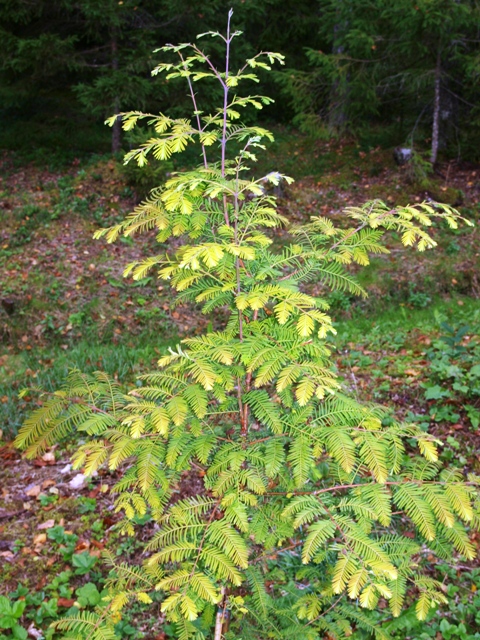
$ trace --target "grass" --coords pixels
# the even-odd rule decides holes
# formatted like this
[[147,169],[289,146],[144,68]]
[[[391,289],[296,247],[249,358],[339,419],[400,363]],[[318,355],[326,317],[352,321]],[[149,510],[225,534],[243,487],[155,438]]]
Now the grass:
[[341,320],[334,325],[337,331],[337,339],[340,344],[348,340],[356,342],[368,343],[374,348],[380,344],[394,340],[394,336],[403,336],[414,331],[423,331],[427,333],[433,333],[440,330],[440,323],[446,321],[453,325],[469,325],[474,333],[480,333],[480,300],[461,296],[454,298],[446,299],[438,297],[430,301],[428,305],[422,308],[414,308],[410,305],[402,304],[391,304],[377,314],[358,312],[353,319]]
[[16,434],[24,419],[35,406],[29,394],[21,400],[17,396],[22,388],[35,387],[51,392],[61,387],[70,369],[77,369],[86,373],[101,370],[118,380],[126,386],[133,382],[137,374],[154,368],[156,362],[165,348],[175,343],[174,335],[158,339],[149,333],[140,335],[138,341],[118,344],[113,348],[111,343],[98,344],[83,340],[73,345],[62,347],[58,345],[33,349],[4,356],[0,360],[0,421],[5,438],[12,437]]

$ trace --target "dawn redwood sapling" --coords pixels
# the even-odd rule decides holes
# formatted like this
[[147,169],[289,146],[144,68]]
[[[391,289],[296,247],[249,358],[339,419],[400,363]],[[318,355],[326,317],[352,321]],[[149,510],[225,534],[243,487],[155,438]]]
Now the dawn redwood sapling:
[[[456,550],[469,559],[476,554],[467,531],[479,522],[473,506],[475,477],[464,480],[456,470],[440,469],[436,439],[414,424],[382,421],[387,410],[346,398],[332,366],[328,335],[335,332],[325,299],[309,293],[308,282],[321,282],[326,289],[366,294],[346,268],[349,263],[368,264],[369,254],[388,253],[382,238],[390,230],[400,233],[403,244],[425,250],[436,245],[427,229],[442,220],[454,228],[462,217],[451,207],[434,203],[392,208],[377,200],[344,210],[351,226],[336,226],[330,218],[314,216],[308,223],[290,227],[291,243],[278,249],[268,231],[288,224],[263,184],[291,180],[275,172],[255,177],[251,168],[271,133],[262,127],[242,125],[241,114],[246,107],[260,109],[271,100],[258,94],[241,97],[238,90],[245,81],[257,81],[256,69],[268,71],[273,63],[284,63],[281,55],[265,51],[247,60],[239,71],[230,66],[231,45],[240,34],[230,29],[230,11],[226,35],[214,31],[200,36],[220,39],[225,49],[225,66],[220,70],[195,42],[159,49],[174,60],[157,65],[152,74],[185,81],[191,97],[194,116],[184,119],[133,112],[121,114],[123,128],[128,131],[144,118],[155,131],[147,142],[124,158],[144,166],[150,154],[162,161],[196,143],[202,161],[197,168],[175,173],[119,224],[96,233],[110,241],[154,228],[160,244],[177,237],[174,248],[129,265],[125,273],[141,280],[152,269],[177,292],[177,302],[194,301],[222,327],[185,339],[158,361],[158,369],[141,377],[129,394],[101,371],[89,376],[72,370],[62,390],[45,396],[43,405],[27,419],[15,443],[31,458],[76,430],[85,438],[72,459],[88,475],[103,465],[123,472],[116,488],[116,510],[124,513],[123,531],[134,535],[136,518],[148,513],[157,524],[141,566],[130,566],[106,552],[106,560],[113,567],[105,606],[53,623],[70,638],[113,639],[119,614],[130,600],[150,604],[156,591],[161,593],[161,611],[179,640],[209,638],[345,638],[360,628],[380,639],[388,635],[368,613],[383,598],[394,617],[400,614],[406,597],[415,599],[418,618],[425,619],[431,608],[446,600],[442,586],[425,571],[426,558],[434,553],[445,559]],[[197,102],[195,84],[205,79],[218,82],[223,98],[217,110],[207,114]],[[187,478],[201,479],[202,489],[177,495]]]

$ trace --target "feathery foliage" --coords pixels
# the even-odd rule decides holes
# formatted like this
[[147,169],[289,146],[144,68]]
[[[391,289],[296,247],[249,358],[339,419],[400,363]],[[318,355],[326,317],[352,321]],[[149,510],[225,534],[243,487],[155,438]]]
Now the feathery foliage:
[[[291,179],[274,172],[256,179],[250,169],[270,132],[260,127],[241,125],[241,111],[246,108],[260,109],[270,101],[262,96],[240,97],[239,86],[257,80],[256,71],[284,61],[281,55],[268,52],[253,57],[237,72],[229,68],[230,46],[239,33],[230,31],[230,12],[226,36],[215,32],[202,35],[224,41],[226,68],[218,70],[195,42],[160,49],[174,61],[158,65],[153,74],[186,81],[193,103],[193,118],[184,120],[135,112],[120,114],[126,131],[146,117],[154,132],[145,145],[128,153],[125,160],[145,164],[150,156],[163,159],[197,144],[203,162],[197,169],[174,174],[118,226],[96,232],[109,240],[154,229],[161,244],[171,237],[180,238],[165,253],[130,264],[125,271],[138,280],[153,269],[177,291],[180,299],[200,303],[205,313],[222,309],[215,331],[185,340],[160,359],[157,370],[140,378],[138,386],[128,394],[101,372],[89,377],[73,370],[62,389],[47,398],[22,427],[16,442],[31,458],[75,430],[87,437],[74,456],[74,465],[92,473],[102,465],[124,471],[117,485],[116,509],[124,514],[123,531],[134,534],[134,518],[150,513],[159,527],[145,550],[144,567],[129,567],[106,556],[115,569],[106,613],[85,614],[56,624],[73,638],[114,638],[110,619],[132,600],[148,603],[153,590],[162,592],[161,612],[176,627],[178,639],[231,638],[241,624],[243,638],[316,638],[326,633],[332,638],[347,638],[358,627],[380,640],[388,637],[367,615],[382,597],[397,617],[406,598],[417,598],[417,615],[424,619],[432,606],[444,599],[442,588],[424,572],[424,558],[438,545],[472,558],[475,553],[467,532],[474,523],[472,486],[453,473],[439,470],[436,440],[411,423],[382,425],[383,408],[359,404],[343,395],[331,364],[328,335],[334,331],[326,300],[311,293],[309,281],[321,282],[324,290],[337,289],[365,295],[347,268],[350,263],[368,264],[369,255],[386,251],[384,235],[395,230],[404,244],[424,251],[436,245],[428,230],[435,221],[455,228],[462,218],[453,208],[432,202],[392,209],[378,200],[344,210],[351,226],[336,226],[329,218],[315,217],[307,224],[291,228],[292,242],[278,251],[268,231],[288,224],[267,187]],[[195,83],[207,77],[218,82],[225,102],[215,113],[206,114],[196,102]],[[173,493],[185,473],[203,479],[203,491],[178,501]],[[283,578],[265,581],[274,561],[296,563],[296,584],[284,584]]]

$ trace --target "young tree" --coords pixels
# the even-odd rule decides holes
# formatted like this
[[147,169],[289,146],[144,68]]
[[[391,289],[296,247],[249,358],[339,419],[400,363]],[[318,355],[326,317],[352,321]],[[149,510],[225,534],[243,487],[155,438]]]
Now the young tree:
[[[326,301],[309,293],[308,283],[315,279],[329,288],[365,293],[344,266],[349,263],[367,264],[369,253],[388,252],[381,239],[389,229],[400,233],[404,244],[423,250],[435,246],[427,230],[435,219],[455,227],[461,216],[448,206],[427,204],[391,209],[378,200],[346,210],[352,226],[336,227],[329,218],[313,217],[309,223],[291,229],[292,243],[278,249],[267,232],[288,223],[263,185],[290,179],[275,172],[252,178],[251,167],[271,134],[262,127],[241,125],[240,113],[247,107],[260,109],[271,101],[260,95],[241,97],[239,87],[284,58],[271,52],[251,56],[239,70],[230,66],[232,44],[239,33],[230,30],[230,11],[226,36],[216,32],[202,35],[224,42],[224,68],[217,67],[196,43],[164,46],[161,52],[174,58],[155,67],[154,74],[185,81],[192,100],[193,116],[187,119],[133,112],[121,114],[126,131],[145,118],[155,130],[148,142],[127,154],[126,161],[147,162],[149,154],[163,160],[197,143],[202,163],[195,169],[174,174],[119,225],[96,233],[110,240],[155,228],[160,244],[176,237],[175,248],[130,265],[125,272],[138,279],[153,269],[177,291],[177,301],[194,300],[208,314],[215,314],[216,329],[184,341],[159,360],[159,369],[140,377],[138,385],[128,394],[101,372],[89,377],[73,370],[63,389],[46,397],[43,405],[27,420],[16,441],[32,457],[75,430],[87,436],[74,457],[74,464],[91,474],[102,465],[123,471],[117,490],[116,509],[125,513],[122,529],[133,535],[135,517],[149,512],[158,524],[140,568],[117,562],[113,553],[105,556],[114,569],[105,610],[71,617],[54,624],[76,638],[114,638],[114,617],[131,599],[150,604],[155,589],[162,594],[161,611],[175,626],[177,638],[315,638],[322,634],[341,639],[351,634],[353,625],[382,638],[387,636],[367,615],[381,597],[389,601],[391,615],[399,616],[407,591],[417,599],[417,615],[424,620],[432,605],[445,600],[441,585],[424,572],[425,556],[450,554],[454,548],[470,559],[474,554],[467,527],[479,524],[472,505],[474,478],[465,483],[454,470],[440,470],[435,439],[413,424],[382,424],[385,411],[380,407],[360,404],[344,396],[332,367],[328,337],[334,330]],[[221,105],[211,113],[204,112],[196,99],[196,82],[215,79],[223,93]],[[175,492],[185,476],[197,481],[179,500]]]

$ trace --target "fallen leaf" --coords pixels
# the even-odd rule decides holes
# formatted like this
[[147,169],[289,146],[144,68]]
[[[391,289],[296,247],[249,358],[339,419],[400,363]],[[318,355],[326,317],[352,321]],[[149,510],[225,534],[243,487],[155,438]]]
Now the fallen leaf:
[[35,498],[38,497],[41,491],[41,489],[40,485],[35,485],[29,489],[25,492],[27,496]]
[[46,479],[42,484],[42,488],[45,489],[49,487],[53,486],[56,484],[54,480],[50,479]]
[[104,543],[92,539],[91,541],[91,545],[100,550],[104,549]]
[[69,608],[74,605],[75,600],[73,599],[64,598],[60,597],[57,601],[57,605],[60,607],[64,607]]
[[35,536],[34,537],[33,541],[34,545],[44,545],[47,539],[47,535],[45,534],[39,534]]
[[55,526],[55,521],[52,519],[50,519],[37,526],[38,531],[39,530],[43,530],[47,529],[52,528]]
[[81,540],[76,544],[75,551],[78,552],[84,550],[89,549],[90,545],[89,541]]
[[48,463],[54,463],[55,461],[55,455],[54,453],[50,451],[51,452],[47,452],[42,456],[42,460]]

